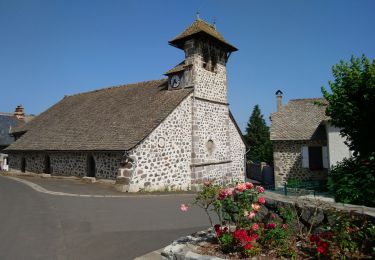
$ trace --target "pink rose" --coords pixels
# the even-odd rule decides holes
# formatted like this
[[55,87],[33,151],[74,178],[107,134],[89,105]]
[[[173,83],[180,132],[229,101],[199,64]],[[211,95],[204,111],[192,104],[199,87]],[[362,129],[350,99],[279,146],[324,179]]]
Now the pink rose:
[[260,209],[260,205],[258,204],[254,204],[253,202],[252,207],[254,211],[258,211]]
[[246,188],[248,189],[252,189],[254,186],[252,183],[248,182],[246,184]]
[[258,201],[260,204],[265,204],[266,201],[264,197],[260,197],[259,196]]
[[211,182],[209,181],[205,181],[203,182],[204,186],[210,186]]
[[263,193],[265,191],[264,187],[260,186],[258,186],[258,191],[259,193]]
[[257,214],[253,211],[249,213],[248,217],[249,219],[253,219],[256,215]]
[[257,231],[259,229],[259,225],[256,223],[255,223],[251,226],[251,230],[253,231]]
[[186,212],[188,210],[188,206],[184,204],[181,204],[180,206],[180,210],[184,212]]
[[236,188],[237,190],[241,192],[245,190],[246,188],[246,184],[245,183],[241,183],[237,185]]
[[219,200],[222,200],[229,196],[231,196],[233,193],[233,188],[229,188],[227,189],[221,189],[219,192]]

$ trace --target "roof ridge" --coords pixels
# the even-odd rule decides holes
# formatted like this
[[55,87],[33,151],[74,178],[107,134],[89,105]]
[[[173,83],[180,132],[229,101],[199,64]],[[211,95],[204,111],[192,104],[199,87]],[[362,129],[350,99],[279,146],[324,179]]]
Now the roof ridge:
[[145,81],[130,83],[126,84],[118,85],[107,87],[97,89],[84,92],[77,93],[70,95],[65,95],[64,98],[67,97],[71,97],[75,96],[88,94],[96,92],[100,92],[102,91],[116,89],[116,88],[129,87],[136,85],[142,84],[146,84],[159,81],[161,81],[160,82],[168,80],[166,78],[162,78],[164,79],[150,80]]
[[5,112],[0,112],[0,115],[5,116],[14,116],[14,114],[13,113]]
[[323,97],[319,98],[305,98],[293,99],[289,99],[289,101],[310,101],[321,100],[325,100],[325,98]]
[[193,22],[195,22],[197,21],[202,22],[206,24],[216,31],[217,31],[215,26],[212,24],[211,24],[203,19],[199,18],[198,18]]

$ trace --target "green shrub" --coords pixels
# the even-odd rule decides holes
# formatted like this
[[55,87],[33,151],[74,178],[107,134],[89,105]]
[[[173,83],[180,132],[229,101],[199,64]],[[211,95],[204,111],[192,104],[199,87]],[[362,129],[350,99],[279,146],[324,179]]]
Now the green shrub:
[[359,159],[359,157],[354,157],[346,159],[331,169],[328,185],[335,198],[336,202],[364,205],[372,207],[375,207],[375,153],[373,153],[366,159]]

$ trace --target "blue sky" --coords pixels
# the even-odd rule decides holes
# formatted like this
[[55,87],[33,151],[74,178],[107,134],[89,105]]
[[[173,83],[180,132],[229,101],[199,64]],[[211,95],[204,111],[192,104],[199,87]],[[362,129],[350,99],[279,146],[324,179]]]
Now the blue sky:
[[217,28],[229,42],[238,47],[239,51],[232,54],[228,64],[229,101],[234,115],[243,131],[253,108],[258,103],[266,119],[275,109],[275,91],[280,88],[284,93],[284,102],[292,98],[321,97],[320,86],[327,86],[331,76],[331,67],[341,59],[348,60],[351,55],[359,56],[364,54],[371,59],[375,58],[375,1],[371,0],[284,0],[242,0],[204,0],[175,1],[165,0],[101,0],[0,0],[0,112],[12,112],[17,104],[23,104],[27,113],[39,114],[67,95],[120,84],[163,78],[162,74],[183,59],[182,51],[168,45],[168,41],[178,34],[194,21],[198,9],[202,19],[211,22],[216,18]]

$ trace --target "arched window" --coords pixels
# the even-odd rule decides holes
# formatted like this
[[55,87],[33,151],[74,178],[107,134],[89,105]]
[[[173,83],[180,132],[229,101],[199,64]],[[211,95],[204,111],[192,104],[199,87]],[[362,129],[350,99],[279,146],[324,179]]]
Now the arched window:
[[212,141],[211,139],[207,141],[206,146],[208,155],[211,156],[213,154],[215,147],[215,143],[214,145],[213,139]]
[[94,157],[91,155],[90,154],[87,158],[87,176],[90,177],[96,177],[96,165]]

